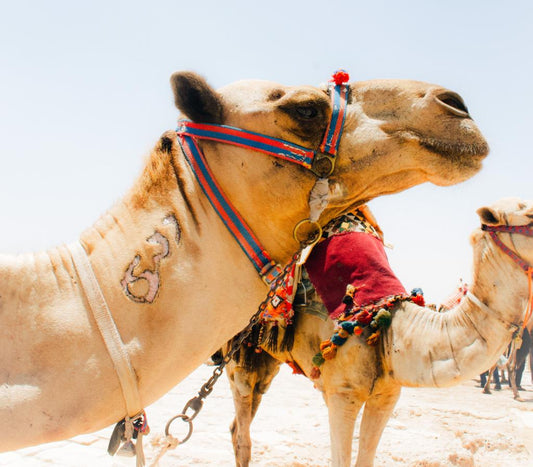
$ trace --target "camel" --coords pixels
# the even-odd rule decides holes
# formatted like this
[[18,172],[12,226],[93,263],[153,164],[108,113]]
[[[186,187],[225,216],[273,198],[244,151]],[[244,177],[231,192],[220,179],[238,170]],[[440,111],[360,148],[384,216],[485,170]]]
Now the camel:
[[[315,387],[321,391],[328,407],[333,467],[351,466],[352,439],[355,421],[360,409],[364,407],[359,433],[359,445],[356,467],[372,466],[380,437],[400,395],[401,387],[448,387],[476,376],[498,359],[522,324],[525,303],[531,306],[532,297],[528,289],[528,278],[523,269],[499,247],[486,231],[478,228],[471,237],[474,254],[474,268],[472,285],[469,292],[459,305],[443,314],[407,300],[394,304],[390,327],[383,332],[376,346],[368,345],[365,337],[352,335],[337,350],[336,357],[322,363],[320,377],[314,380]],[[297,319],[292,350],[275,350],[263,341],[263,349],[250,366],[245,364],[242,350],[238,363],[229,364],[228,374],[236,408],[236,415],[231,427],[237,467],[248,466],[251,456],[250,425],[262,398],[284,361],[313,380],[314,358],[321,343],[331,337],[335,330],[334,321],[318,316],[316,303],[320,298],[316,296],[307,299],[314,309],[314,313],[296,313]],[[533,236],[533,201],[524,202],[517,199],[504,199],[492,206],[479,209],[478,213],[483,226],[528,226],[529,236]],[[533,264],[533,240],[517,233],[497,233],[503,243],[529,265]]]
[[[532,347],[531,342],[531,332],[533,329],[533,321],[530,320],[522,330],[515,337],[509,346],[506,352],[506,363],[500,366],[499,361],[488,370],[487,379],[482,392],[485,394],[491,394],[490,386],[493,375],[496,370],[500,370],[503,376],[506,369],[508,373],[508,382],[512,390],[514,399],[523,402],[524,400],[520,397],[519,390],[524,390],[521,386],[521,380],[527,357],[531,352]],[[500,386],[497,389],[501,388],[501,384],[497,382]]]
[[[215,91],[201,76],[191,72],[178,72],[170,78],[176,106],[187,122],[181,122],[178,132],[166,132],[157,142],[133,187],[71,246],[64,245],[39,253],[0,256],[0,342],[0,416],[10,424],[0,441],[0,452],[63,439],[100,429],[123,419],[129,423],[138,412],[168,392],[244,326],[266,295],[267,287],[254,266],[212,206],[199,175],[189,153],[196,147],[228,203],[232,205],[274,263],[287,264],[303,240],[294,238],[293,231],[298,222],[309,218],[309,195],[320,176],[329,192],[329,204],[314,223],[322,225],[347,209],[381,195],[397,192],[426,181],[445,186],[463,181],[479,171],[489,148],[458,95],[437,85],[413,81],[379,80],[343,84],[349,92],[335,165],[326,157],[327,170],[277,157],[244,146],[190,135],[195,128],[240,130],[324,162],[319,147],[334,112],[331,87],[287,86],[260,80],[239,81]],[[104,325],[94,319],[95,309],[106,309]]]

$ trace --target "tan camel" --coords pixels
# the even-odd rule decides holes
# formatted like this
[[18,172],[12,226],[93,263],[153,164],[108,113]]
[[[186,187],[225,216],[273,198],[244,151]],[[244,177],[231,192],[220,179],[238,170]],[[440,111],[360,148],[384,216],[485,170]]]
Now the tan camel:
[[[359,446],[356,467],[372,466],[380,437],[404,386],[417,387],[447,387],[476,376],[484,369],[490,367],[503,352],[519,326],[528,297],[528,280],[523,270],[496,245],[487,233],[477,229],[471,237],[474,253],[474,274],[470,293],[459,306],[445,313],[439,313],[406,301],[394,308],[391,326],[384,333],[377,346],[369,346],[363,337],[350,336],[344,345],[338,348],[336,357],[322,364],[320,377],[314,384],[323,394],[329,413],[332,465],[338,467],[350,466],[354,425],[357,414],[364,404],[364,410],[359,431]],[[331,337],[334,330],[334,322],[306,313],[297,313],[298,318],[292,351],[269,351],[259,353],[253,371],[241,365],[231,365],[228,371],[236,408],[236,417],[231,428],[237,466],[248,466],[251,456],[250,424],[264,395],[283,361],[299,367],[309,378],[313,371],[312,360],[321,342]],[[516,199],[508,199],[477,211],[482,223],[490,225],[530,225],[533,220],[533,201],[523,202]],[[504,243],[526,261],[533,265],[533,239],[516,234],[498,233]]]
[[[246,324],[266,293],[266,286],[203,194],[172,131],[161,137],[133,188],[80,238],[129,358],[143,407],[159,399]],[[0,418],[10,423],[0,440],[1,451],[57,440],[100,429],[125,417],[127,410],[118,377],[92,314],[69,249],[63,246],[40,253],[0,257],[0,342]],[[469,115],[459,96],[435,85],[411,81],[378,80],[351,83],[349,101],[335,169],[329,180],[332,201],[319,220],[322,225],[346,209],[383,194],[396,192],[426,181],[446,185],[462,181],[477,173],[489,148]],[[264,81],[240,81],[216,91],[194,73],[176,73],[171,80],[178,109],[193,122],[229,125],[282,139],[315,150],[320,143],[332,112],[327,89],[310,86],[286,86]],[[202,139],[198,143],[219,185],[272,257],[284,265],[299,247],[292,234],[296,224],[309,216],[308,198],[317,176],[301,166],[245,148]]]

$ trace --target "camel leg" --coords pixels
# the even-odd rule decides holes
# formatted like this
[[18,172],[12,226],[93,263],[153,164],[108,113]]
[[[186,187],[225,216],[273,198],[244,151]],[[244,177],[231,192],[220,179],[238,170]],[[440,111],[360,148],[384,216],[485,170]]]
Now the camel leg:
[[531,382],[533,385],[533,344],[530,348],[529,353],[529,362],[530,370]]
[[250,426],[260,404],[262,397],[266,392],[279,370],[281,363],[270,356],[266,352],[262,352],[252,370],[248,370],[231,361],[227,366],[228,375],[233,396],[236,414],[230,428],[237,467],[248,467],[251,457],[251,447]]
[[394,386],[384,393],[376,394],[372,395],[366,402],[360,427],[359,446],[356,467],[372,467],[374,464],[374,460],[378,444],[382,435],[384,429],[400,396],[401,390],[400,386]]
[[487,376],[487,380],[485,384],[483,389],[483,393],[487,394],[491,394],[490,385],[492,377],[493,374],[496,367],[496,365],[492,366],[489,371]]
[[514,399],[521,401],[521,399],[517,388],[516,381],[516,348],[513,344],[513,349],[510,355],[507,366],[508,370],[508,375],[509,383],[512,389]]
[[353,390],[344,392],[326,393],[325,398],[328,409],[332,462],[332,467],[349,467],[351,463],[352,442],[355,422],[357,416],[365,400],[357,398]]

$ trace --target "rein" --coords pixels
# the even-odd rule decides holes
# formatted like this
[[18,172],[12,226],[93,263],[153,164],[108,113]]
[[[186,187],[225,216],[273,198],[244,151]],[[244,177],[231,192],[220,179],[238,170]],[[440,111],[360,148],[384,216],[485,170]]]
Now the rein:
[[497,233],[504,233],[524,235],[524,236],[533,237],[533,224],[517,226],[501,225],[489,225],[483,224],[481,227],[483,231],[488,232],[494,243],[516,263],[526,274],[528,278],[528,302],[526,307],[522,329],[526,327],[533,313],[533,266],[523,259],[506,245],[503,242],[499,237]]
[[[198,139],[205,139],[247,148],[295,163],[311,171],[321,179],[330,175],[334,169],[345,117],[349,87],[346,83],[350,77],[346,72],[338,71],[333,76],[329,88],[332,105],[332,114],[319,150],[310,149],[281,139],[242,129],[224,125],[196,123],[186,120],[180,121],[176,132],[181,149],[202,190],[221,219],[264,281],[269,285],[282,273],[282,266],[273,260],[225,194],[215,179],[198,144]],[[315,220],[307,219],[297,224],[293,234],[297,240],[297,232],[303,223],[308,222],[317,226],[320,234],[322,229]]]

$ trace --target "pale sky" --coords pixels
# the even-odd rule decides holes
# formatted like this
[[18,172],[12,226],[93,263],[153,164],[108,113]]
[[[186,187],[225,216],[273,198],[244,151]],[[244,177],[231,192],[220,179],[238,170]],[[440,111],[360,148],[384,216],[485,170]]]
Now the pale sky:
[[533,7],[531,1],[458,0],[350,1],[180,1],[8,1],[0,0],[0,253],[35,251],[73,240],[124,194],[138,173],[146,155],[164,131],[175,128],[176,115],[168,80],[174,70],[193,70],[203,74],[215,88],[245,78],[267,79],[285,84],[320,84],[339,68],[349,70],[352,80],[383,78],[415,79],[439,84],[460,93],[492,149],[482,172],[466,183],[445,189],[428,184],[370,203],[388,239],[396,248],[388,254],[394,269],[406,288],[422,287],[430,301],[440,301],[452,292],[459,278],[470,279],[471,251],[467,238],[478,223],[475,209],[507,195],[533,199],[533,157],[528,142],[533,132],[533,53]]

